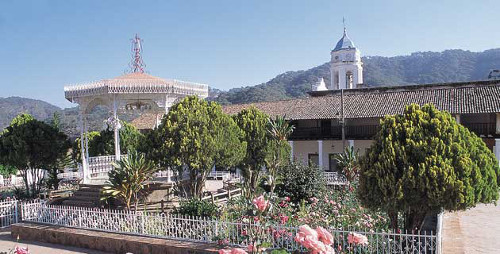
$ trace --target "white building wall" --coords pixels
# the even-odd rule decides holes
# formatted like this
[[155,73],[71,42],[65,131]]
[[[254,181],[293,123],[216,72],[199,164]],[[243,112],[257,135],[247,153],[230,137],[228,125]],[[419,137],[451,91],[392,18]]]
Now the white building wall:
[[[306,141],[293,141],[293,156],[296,161],[306,164],[308,163],[308,154],[318,154],[319,149],[318,140],[310,140]],[[329,154],[342,153],[343,151],[343,146],[341,140],[323,140],[322,145],[323,145],[322,150],[323,165],[324,169],[328,169],[330,165],[329,164]],[[364,155],[365,151],[373,142],[372,140],[353,140],[355,150],[359,149],[360,155]],[[350,143],[346,141],[346,146]]]
[[317,140],[309,140],[307,141],[294,141],[294,148],[293,150],[294,154],[294,158],[295,160],[303,163],[306,164],[308,163],[308,154],[313,153],[318,153],[318,144]]
[[359,154],[360,155],[364,155],[367,149],[372,145],[374,141],[372,140],[355,140],[354,143],[355,152],[358,148]]

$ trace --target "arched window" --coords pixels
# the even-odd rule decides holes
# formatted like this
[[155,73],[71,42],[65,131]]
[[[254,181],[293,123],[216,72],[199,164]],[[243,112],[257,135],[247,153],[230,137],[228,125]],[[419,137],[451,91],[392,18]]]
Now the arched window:
[[353,73],[350,71],[349,70],[346,74],[346,88],[350,89],[353,88],[354,88],[353,81]]
[[333,86],[332,88],[335,89],[339,89],[339,75],[338,71],[335,71],[334,75]]

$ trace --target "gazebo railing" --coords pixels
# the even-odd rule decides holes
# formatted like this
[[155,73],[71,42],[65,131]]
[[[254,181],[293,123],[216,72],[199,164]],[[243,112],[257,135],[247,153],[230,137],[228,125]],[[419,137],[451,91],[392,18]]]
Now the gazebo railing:
[[[114,168],[113,164],[116,160],[114,155],[108,155],[110,156],[105,156],[89,157],[88,161],[88,165],[89,173],[91,178],[101,177],[105,175]],[[120,158],[122,159],[128,156],[126,155],[121,155]]]

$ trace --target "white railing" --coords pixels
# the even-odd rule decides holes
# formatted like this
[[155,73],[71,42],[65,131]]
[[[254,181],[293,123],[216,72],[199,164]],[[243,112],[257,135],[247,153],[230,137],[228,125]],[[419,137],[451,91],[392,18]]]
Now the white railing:
[[4,228],[10,226],[10,225],[18,222],[18,201],[16,200],[0,200],[0,228]]
[[175,173],[171,170],[167,169],[168,170],[163,170],[159,171],[154,174],[154,180],[159,181],[173,182],[179,180],[184,180],[189,179],[189,173],[186,171],[183,172],[182,176],[177,175],[179,174],[173,174]]
[[[89,157],[88,162],[89,173],[91,178],[95,178],[104,176],[108,176],[106,174],[114,168],[113,164],[116,160],[115,159],[115,155],[108,155],[110,156],[105,156]],[[121,155],[120,159],[126,158],[127,155]]]
[[231,179],[231,175],[230,172],[226,171],[211,171],[207,177],[208,180],[220,180],[227,181]]
[[[299,228],[282,225],[265,225],[253,222],[244,223],[215,220],[206,218],[167,214],[84,208],[57,206],[50,206],[43,203],[22,204],[22,216],[23,221],[45,224],[118,233],[122,233],[171,239],[212,243],[222,240],[232,246],[245,246],[249,244],[245,235],[263,235],[263,241],[270,242],[273,248],[285,249],[289,251],[301,250],[294,239]],[[336,249],[348,250],[352,253],[438,253],[438,236],[432,233],[422,234],[375,232],[367,230],[329,229],[334,237],[334,245]],[[365,246],[353,246],[348,243],[347,236],[352,232],[361,233],[367,237],[369,244]]]
[[57,175],[58,179],[73,180],[83,179],[83,175],[82,172],[62,172],[64,173],[60,173]]
[[344,185],[348,183],[347,178],[343,174],[336,172],[324,172],[325,182],[326,180],[327,185]]
[[218,204],[222,204],[228,202],[230,199],[238,197],[242,195],[242,191],[241,188],[236,188],[238,189],[231,190],[227,190],[223,192],[217,193],[210,193],[210,195],[204,197],[200,199],[202,200],[210,200],[214,203]]
[[24,181],[22,177],[13,175],[8,178],[2,178],[4,177],[0,176],[0,189],[3,188],[9,188],[20,187],[24,186]]

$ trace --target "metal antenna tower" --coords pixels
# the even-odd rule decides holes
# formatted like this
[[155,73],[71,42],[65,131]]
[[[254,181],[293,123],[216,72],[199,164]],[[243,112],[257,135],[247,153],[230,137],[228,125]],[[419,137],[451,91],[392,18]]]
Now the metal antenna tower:
[[134,73],[144,73],[144,69],[146,66],[142,59],[142,54],[141,56],[142,48],[142,39],[136,34],[134,38],[130,41],[132,41],[132,60],[130,64],[131,72]]

